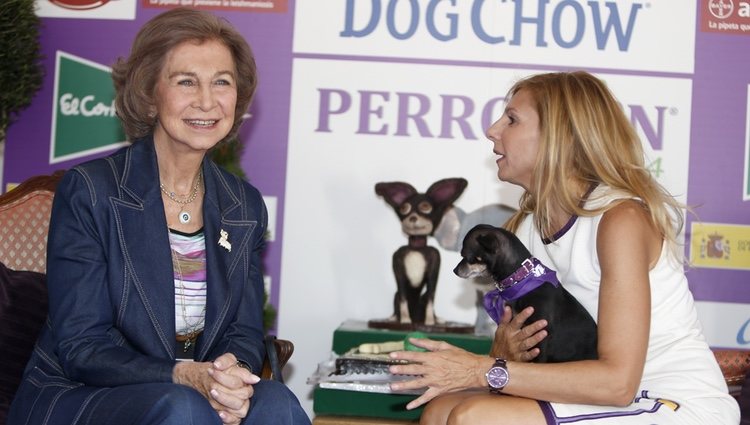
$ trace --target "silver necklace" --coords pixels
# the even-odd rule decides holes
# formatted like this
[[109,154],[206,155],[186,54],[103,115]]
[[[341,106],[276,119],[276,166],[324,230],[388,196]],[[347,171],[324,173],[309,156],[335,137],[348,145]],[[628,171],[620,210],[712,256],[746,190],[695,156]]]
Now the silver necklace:
[[184,284],[180,261],[174,248],[170,247],[171,252],[174,265],[178,275],[180,301],[182,316],[184,322],[187,330],[186,334],[177,336],[177,340],[183,343],[183,352],[187,352],[194,343],[198,336],[202,331],[205,323],[206,305],[204,304],[201,314],[201,316],[196,323],[191,324],[189,323],[186,305],[186,292]]
[[191,194],[185,199],[178,199],[174,191],[167,190],[164,184],[160,182],[160,188],[162,192],[168,196],[170,200],[180,205],[180,210],[178,214],[178,218],[181,224],[188,224],[192,218],[190,213],[185,210],[185,206],[193,202],[197,196],[202,178],[202,170],[200,170]]

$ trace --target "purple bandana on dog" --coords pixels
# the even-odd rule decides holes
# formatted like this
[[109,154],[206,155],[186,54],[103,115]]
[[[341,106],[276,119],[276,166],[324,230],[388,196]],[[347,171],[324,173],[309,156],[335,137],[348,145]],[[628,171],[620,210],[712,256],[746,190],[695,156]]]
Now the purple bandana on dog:
[[546,267],[536,257],[532,257],[523,261],[521,267],[510,276],[495,284],[497,288],[485,294],[483,302],[485,309],[489,315],[495,322],[499,324],[504,313],[504,306],[506,301],[512,301],[522,297],[547,282],[557,287],[560,283],[556,276],[556,272]]

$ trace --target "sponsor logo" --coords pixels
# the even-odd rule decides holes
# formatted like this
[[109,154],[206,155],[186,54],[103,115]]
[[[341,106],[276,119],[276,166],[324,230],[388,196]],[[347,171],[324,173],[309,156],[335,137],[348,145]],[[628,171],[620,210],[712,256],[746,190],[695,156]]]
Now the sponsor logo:
[[[605,2],[589,1],[584,4],[578,1],[568,0],[558,1],[551,5],[550,0],[526,1],[516,0],[509,2],[503,1],[500,5],[482,0],[473,0],[470,10],[457,8],[457,0],[430,0],[422,10],[424,2],[391,0],[347,0],[342,29],[339,34],[343,38],[351,37],[360,38],[376,33],[385,33],[397,40],[406,40],[416,37],[428,37],[441,42],[449,42],[458,38],[460,24],[468,24],[474,37],[484,43],[493,45],[506,43],[511,46],[520,46],[532,44],[538,47],[546,47],[551,44],[564,49],[576,48],[588,37],[593,37],[597,50],[614,49],[624,52],[628,51],[639,17],[645,5],[637,2]],[[507,17],[511,17],[511,26],[504,28],[492,27],[491,23],[500,21]],[[498,18],[489,20],[485,17],[491,14]],[[459,16],[463,13],[470,16]]]
[[701,27],[702,31],[739,34],[750,34],[750,1],[746,0],[702,0],[701,23]]
[[288,0],[141,0],[141,4],[145,7],[156,8],[191,7],[198,9],[209,10],[242,11],[269,12],[286,12],[288,7]]
[[[305,82],[308,86],[294,91],[304,94],[305,104],[313,106],[306,116],[303,128],[316,136],[313,140],[334,142],[340,138],[365,143],[375,141],[379,144],[423,143],[443,146],[448,142],[477,145],[484,143],[486,129],[503,114],[507,84],[535,71],[529,70],[477,69],[406,64],[336,62],[336,66],[346,67],[348,78],[333,78],[321,72],[330,62],[323,60],[299,60],[311,69],[306,75],[316,75],[314,80]],[[624,115],[631,123],[643,145],[645,164],[654,177],[682,202],[686,201],[689,161],[690,106],[691,80],[683,78],[663,78],[616,76],[606,76],[606,81],[618,98]],[[429,70],[432,79],[426,80],[421,76]],[[372,75],[378,75],[378,80],[374,82]],[[431,86],[430,81],[442,82]],[[455,80],[457,84],[444,84]]]
[[703,267],[750,270],[750,225],[738,225],[694,222],[691,226],[691,253],[690,260],[694,267]]
[[95,117],[99,116],[116,117],[115,113],[114,100],[109,101],[109,104],[99,102],[94,95],[87,95],[82,98],[78,98],[70,93],[65,93],[60,97],[59,104],[59,109],[62,116],[76,116],[80,115],[84,117]]
[[95,8],[100,7],[108,3],[111,0],[49,0],[51,3],[64,8],[80,10],[94,9]]
[[111,150],[125,144],[125,135],[115,111],[114,98],[114,88],[111,81],[110,68],[58,50],[56,60],[53,117],[50,153],[50,164]]
[[[446,93],[435,96],[421,93],[359,90],[354,93],[346,90],[334,88],[318,88],[318,124],[315,132],[337,132],[334,127],[339,120],[348,116],[357,120],[356,134],[369,135],[384,135],[391,134],[397,136],[451,139],[463,139],[476,140],[485,137],[472,129],[477,128],[487,128],[500,116],[504,101],[503,97],[490,98],[484,101],[460,94]],[[666,123],[668,118],[678,113],[677,108],[660,105],[648,105],[628,104],[623,106],[624,111],[634,126],[643,136],[644,142],[648,142],[654,151],[661,151],[664,144]]]
[[736,338],[736,343],[742,345],[746,345],[750,344],[750,318],[744,322],[744,323],[739,329]]
[[133,20],[135,17],[135,12],[137,0],[35,0],[36,7],[36,14],[40,17],[66,18],[83,19],[100,19]]
[[730,249],[729,241],[727,241],[723,235],[716,233],[701,239],[701,249],[700,254],[702,258],[726,259],[730,259]]
[[[642,0],[342,0],[332,2],[296,2],[294,48],[296,54],[332,55],[441,60],[449,62],[474,61],[481,63],[545,64],[588,68],[692,73],[694,69],[694,44],[699,1],[671,0],[650,1]],[[664,22],[669,22],[669,31],[663,32]],[[670,51],[669,60],[664,60],[664,51]]]
[[713,347],[730,348],[748,348],[750,345],[750,316],[748,316],[748,308],[749,304],[741,302],[718,302],[702,301],[696,300],[695,305],[709,345]]
[[[414,92],[358,90],[354,92],[337,88],[318,88],[318,118],[315,133],[341,133],[345,127],[359,136],[382,136],[387,135],[411,138],[461,140],[480,140],[485,136],[476,129],[486,129],[499,117],[504,106],[504,97],[481,99],[455,93],[446,93],[435,95]],[[629,104],[620,105],[650,152],[647,168],[659,180],[667,179],[669,165],[662,156],[670,130],[680,123],[671,123],[670,119],[680,114],[678,108],[661,105]],[[677,192],[685,193],[685,186],[669,187]]]
[[709,0],[708,5],[708,10],[715,18],[720,19],[726,19],[731,15],[734,10],[734,2],[731,0]]

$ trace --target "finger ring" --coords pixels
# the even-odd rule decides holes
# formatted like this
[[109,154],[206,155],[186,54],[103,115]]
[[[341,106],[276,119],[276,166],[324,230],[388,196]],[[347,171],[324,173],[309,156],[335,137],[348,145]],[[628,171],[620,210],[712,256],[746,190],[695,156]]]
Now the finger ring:
[[240,360],[239,359],[236,363],[236,366],[242,368],[249,370],[252,374],[253,371],[251,366],[244,362]]

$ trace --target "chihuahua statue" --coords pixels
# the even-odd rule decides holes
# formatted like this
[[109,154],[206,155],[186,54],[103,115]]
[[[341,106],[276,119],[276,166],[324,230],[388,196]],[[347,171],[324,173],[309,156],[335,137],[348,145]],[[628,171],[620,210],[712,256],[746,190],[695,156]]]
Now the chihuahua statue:
[[403,324],[415,324],[434,325],[439,322],[434,311],[434,300],[440,264],[440,255],[437,249],[427,245],[427,237],[433,235],[445,212],[462,193],[468,182],[462,178],[448,178],[433,183],[425,193],[420,193],[407,182],[382,182],[375,185],[375,193],[382,197],[395,211],[401,221],[402,229],[408,236],[408,244],[397,249],[393,256],[392,263],[397,285],[397,289],[394,299],[394,314],[388,321]]

